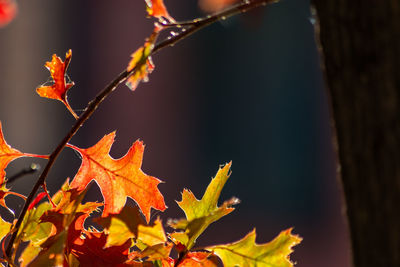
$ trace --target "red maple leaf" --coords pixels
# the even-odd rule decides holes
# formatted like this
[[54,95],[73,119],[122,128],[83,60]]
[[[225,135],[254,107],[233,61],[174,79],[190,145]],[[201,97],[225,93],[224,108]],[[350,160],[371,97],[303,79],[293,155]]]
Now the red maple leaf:
[[136,141],[131,147],[125,156],[119,159],[114,159],[108,154],[115,139],[115,132],[105,136],[95,145],[87,149],[82,149],[71,145],[67,145],[82,154],[82,163],[78,171],[71,184],[71,188],[76,188],[83,191],[87,185],[93,180],[97,182],[103,195],[104,203],[103,218],[110,214],[116,214],[120,212],[124,206],[128,196],[136,202],[149,222],[150,218],[150,211],[152,207],[158,210],[164,211],[166,207],[164,199],[157,186],[161,181],[154,177],[145,174],[141,169],[144,147],[142,142]]
[[16,15],[17,13],[17,5],[15,1],[11,0],[0,0],[0,27],[2,27],[6,25],[12,21]]
[[65,75],[70,61],[72,56],[71,48],[66,54],[64,63],[57,55],[53,54],[51,62],[46,62],[45,66],[50,72],[55,83],[50,86],[41,86],[36,89],[37,93],[42,97],[44,97],[58,100],[62,102],[76,119],[78,118],[78,115],[73,111],[68,102],[67,97],[67,91],[75,84],[72,82],[66,82]]

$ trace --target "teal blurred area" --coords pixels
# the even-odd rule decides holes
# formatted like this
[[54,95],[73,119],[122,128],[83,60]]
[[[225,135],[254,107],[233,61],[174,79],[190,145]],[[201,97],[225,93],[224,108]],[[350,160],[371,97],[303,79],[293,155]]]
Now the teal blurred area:
[[[221,202],[235,195],[242,201],[235,212],[212,225],[198,241],[198,245],[233,242],[256,228],[258,243],[266,243],[283,230],[294,226],[293,232],[304,237],[303,243],[297,247],[292,257],[300,267],[325,267],[350,266],[349,239],[342,206],[340,186],[336,177],[335,154],[333,150],[328,98],[324,86],[314,34],[313,21],[309,0],[283,0],[279,3],[216,23],[183,41],[156,54],[153,59],[156,67],[148,83],[142,84],[133,93],[123,84],[108,98],[71,141],[74,145],[84,148],[94,145],[104,135],[117,129],[117,138],[110,154],[116,158],[123,156],[134,141],[141,138],[146,145],[143,164],[143,171],[166,182],[159,186],[169,207],[165,214],[154,212],[154,217],[161,216],[166,223],[167,218],[184,216],[175,203],[184,187],[190,188],[199,199],[221,164],[232,161],[232,174],[222,193]],[[127,0],[113,1],[60,1],[42,0],[39,5],[34,1],[19,1],[19,13],[15,21],[0,30],[0,118],[7,143],[24,152],[44,154],[50,153],[74,123],[74,119],[60,103],[36,96],[35,88],[50,78],[44,66],[54,52],[63,58],[70,47],[73,53],[68,75],[76,84],[69,92],[69,102],[79,115],[90,100],[127,66],[130,54],[143,44],[145,38],[151,34],[153,20],[145,18],[144,2]],[[71,151],[65,150],[50,173],[47,186],[53,194],[67,177],[73,177],[80,165],[79,157]],[[205,15],[199,9],[196,1],[164,0],[172,16],[179,21]],[[27,195],[38,175],[30,175],[14,183],[11,189]],[[6,171],[10,175],[29,165],[32,159],[23,159],[12,162]],[[20,209],[22,202],[10,196],[6,202],[16,210]],[[100,191],[93,186],[91,199],[98,197]],[[46,161],[34,160],[43,166]]]

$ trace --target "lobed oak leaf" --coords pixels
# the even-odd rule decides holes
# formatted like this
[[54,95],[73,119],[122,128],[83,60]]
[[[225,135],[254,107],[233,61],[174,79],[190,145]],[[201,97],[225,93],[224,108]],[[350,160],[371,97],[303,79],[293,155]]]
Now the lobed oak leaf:
[[[56,193],[52,198],[53,202],[58,204],[53,208],[51,204],[47,202],[42,203],[36,208],[32,208],[25,217],[27,221],[24,220],[20,233],[23,233],[23,240],[30,242],[19,259],[23,266],[30,265],[37,260],[40,264],[44,259],[47,251],[52,251],[59,238],[63,238],[65,245],[62,253],[68,255],[70,251],[69,244],[73,243],[80,235],[84,229],[83,225],[85,220],[91,213],[102,204],[90,202],[84,204],[80,204],[86,192],[86,191],[78,193],[77,190],[69,189],[68,181],[63,185],[61,190]],[[44,257],[39,261],[38,257]],[[64,241],[64,234],[66,236]]]
[[81,236],[81,237],[71,244],[70,243],[71,252],[76,258],[79,262],[81,266],[91,266],[95,267],[110,266],[124,266],[124,263],[129,260],[129,250],[131,246],[131,241],[129,240],[123,244],[119,246],[114,246],[106,248],[105,247],[107,237],[104,232],[85,231]]
[[0,27],[4,27],[14,19],[17,13],[17,5],[15,1],[13,0],[0,0]]
[[42,250],[41,245],[51,236],[55,234],[55,229],[52,224],[48,222],[44,222],[40,220],[41,217],[44,213],[52,208],[52,205],[48,202],[42,202],[39,206],[29,209],[22,223],[16,239],[18,244],[20,240],[25,241],[29,241],[29,243],[22,253],[19,259],[19,262],[22,267],[26,266],[36,258]]
[[184,212],[186,216],[186,219],[182,219],[175,221],[170,221],[169,225],[176,229],[182,229],[186,231],[182,232],[173,233],[170,235],[172,239],[183,244],[190,251],[199,235],[213,222],[228,214],[234,210],[232,206],[239,203],[239,200],[235,198],[224,202],[220,207],[217,206],[219,197],[223,187],[230,175],[230,171],[231,163],[227,163],[224,167],[220,168],[216,175],[207,188],[201,200],[196,199],[192,192],[186,189],[182,192],[182,200],[178,204]]
[[51,234],[52,230],[52,226],[50,223],[42,222],[41,219],[42,215],[48,211],[52,208],[51,204],[47,202],[42,202],[36,209],[35,207],[29,210],[24,218],[19,231],[17,235],[17,240],[20,239],[24,241],[29,241],[34,244],[38,245]]
[[52,209],[45,212],[41,217],[41,222],[49,222],[53,224],[56,229],[55,234],[57,235],[66,229],[68,229],[68,242],[71,243],[80,236],[81,232],[85,230],[84,227],[84,222],[89,215],[94,211],[98,209],[98,207],[102,205],[101,203],[92,202],[88,202],[84,204],[80,204],[83,198],[87,191],[87,189],[82,192],[75,189],[68,189],[67,191],[61,190],[62,196],[59,202],[56,207]]
[[163,2],[163,0],[145,0],[146,6],[147,11],[149,15],[160,19],[164,18],[170,21],[170,22],[174,22],[175,21],[169,14]]
[[152,207],[163,212],[166,208],[163,197],[157,187],[161,181],[154,177],[147,175],[141,170],[144,148],[143,143],[137,140],[128,151],[126,155],[119,159],[114,159],[108,154],[115,139],[115,132],[105,136],[94,146],[86,149],[82,149],[71,145],[67,145],[81,154],[82,158],[82,163],[76,175],[71,184],[71,188],[82,190],[94,179],[99,186],[104,198],[104,208],[102,217],[106,217],[110,214],[116,214],[120,212],[124,206],[128,197],[132,198],[138,205],[145,216],[147,223],[150,219],[150,212]]
[[157,218],[153,225],[145,226],[147,225],[139,225],[138,228],[138,232],[137,239],[144,243],[147,246],[153,246],[158,244],[165,243],[167,240],[164,229],[162,225],[162,222],[160,218]]
[[262,244],[258,244],[255,242],[256,238],[256,234],[255,229],[242,239],[236,242],[230,244],[213,246],[207,247],[206,249],[212,252],[220,258],[225,266],[235,266],[246,267],[251,266],[268,267],[272,266],[289,267],[293,267],[293,263],[289,260],[289,254],[293,251],[292,247],[300,243],[302,239],[299,236],[290,234],[292,229],[287,229],[289,230],[282,231],[275,239],[268,243]]
[[78,116],[73,110],[69,104],[67,98],[67,91],[75,84],[72,82],[66,82],[66,77],[65,79],[67,69],[72,56],[72,52],[71,49],[66,52],[66,55],[64,63],[56,54],[53,54],[51,62],[46,62],[45,67],[49,70],[54,82],[51,86],[41,86],[36,89],[37,93],[42,97],[59,100],[63,103],[74,117],[78,120]]
[[129,72],[135,69],[134,73],[127,78],[126,84],[133,92],[137,87],[141,81],[146,82],[148,81],[148,75],[153,71],[155,67],[150,56],[152,51],[154,47],[155,42],[161,29],[156,26],[153,32],[149,38],[145,42],[144,46],[138,48],[135,52],[131,54],[131,59],[128,65],[127,70]]
[[67,231],[62,231],[61,233],[57,234],[50,244],[39,252],[37,256],[29,263],[29,267],[38,267],[47,266],[62,267],[64,266],[65,258],[64,251],[66,244],[67,235]]
[[0,123],[0,185],[4,184],[5,173],[5,169],[10,162],[18,158],[23,157],[31,157],[44,158],[48,158],[48,156],[37,155],[35,154],[24,153],[17,150],[8,145],[5,140],[3,135],[1,121]]
[[111,214],[106,217],[96,218],[95,221],[104,227],[104,231],[107,235],[107,241],[105,245],[106,248],[112,246],[119,246],[125,243],[129,239],[138,237],[138,226],[145,223],[143,219],[137,206],[133,207],[125,205],[119,214]]
[[216,267],[218,266],[218,262],[216,258],[209,252],[188,252],[182,261],[182,262],[177,265],[177,267]]
[[169,259],[169,256],[173,246],[173,244],[169,242],[165,243],[161,243],[147,247],[139,254],[141,258],[146,258],[148,261],[167,260]]

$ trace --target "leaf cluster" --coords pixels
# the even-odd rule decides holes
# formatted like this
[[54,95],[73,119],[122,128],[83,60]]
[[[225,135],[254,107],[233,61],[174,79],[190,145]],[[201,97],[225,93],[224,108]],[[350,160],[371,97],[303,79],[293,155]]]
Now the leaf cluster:
[[[12,161],[22,157],[35,157],[49,160],[48,169],[58,154],[54,152],[50,155],[40,155],[25,153],[11,147],[5,140],[0,122],[0,205],[12,213],[14,212],[6,205],[5,198],[12,193],[26,200],[25,206],[18,220],[8,222],[0,218],[0,239],[3,250],[2,262],[11,266],[113,266],[218,266],[219,259],[226,266],[294,266],[289,257],[293,246],[300,242],[301,238],[291,233],[291,229],[285,230],[269,243],[257,244],[255,229],[242,239],[233,243],[196,248],[196,240],[206,230],[209,225],[232,212],[240,200],[233,198],[218,205],[221,192],[230,175],[231,162],[221,166],[200,200],[189,189],[183,189],[182,198],[177,203],[184,213],[186,218],[168,220],[166,224],[158,217],[151,221],[151,209],[163,211],[167,208],[158,186],[162,181],[143,172],[141,168],[145,146],[142,141],[135,141],[124,156],[118,159],[112,158],[109,153],[114,142],[115,132],[106,135],[90,148],[81,148],[66,142],[61,144],[61,149],[68,147],[81,155],[81,165],[71,183],[68,178],[61,189],[52,196],[47,192],[44,172],[28,198],[7,188],[6,166]],[[155,50],[155,45],[160,31],[174,27],[188,27],[193,31],[213,21],[209,17],[203,20],[195,20],[191,23],[178,23],[169,15],[162,0],[145,0],[148,15],[157,18],[154,30],[143,46],[135,51],[126,69],[126,83],[131,90],[135,90],[140,82],[148,80],[148,75],[154,68],[151,56]],[[45,65],[53,80],[53,84],[40,86],[36,91],[40,96],[61,101],[81,125],[94,111],[78,116],[71,107],[67,99],[67,92],[75,84],[67,79],[67,70],[72,57],[72,51],[68,50],[64,60],[55,55]],[[97,202],[82,202],[89,186],[97,183],[104,200]],[[138,204],[133,207],[126,204],[128,197]],[[36,189],[41,186],[44,192],[38,194]],[[243,3],[237,10],[246,10]],[[217,20],[222,16],[218,14],[212,19]],[[166,226],[173,230],[167,233]],[[91,220],[97,225],[90,225]],[[227,14],[235,14],[230,10]]]

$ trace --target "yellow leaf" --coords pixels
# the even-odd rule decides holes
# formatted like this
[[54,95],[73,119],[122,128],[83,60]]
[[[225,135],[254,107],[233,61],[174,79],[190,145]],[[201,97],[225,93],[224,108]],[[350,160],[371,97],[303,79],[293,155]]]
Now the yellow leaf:
[[239,203],[239,199],[233,198],[225,202],[219,207],[217,206],[219,197],[223,187],[230,175],[231,162],[218,170],[216,177],[211,182],[207,188],[201,200],[196,199],[192,192],[186,189],[182,192],[182,200],[178,204],[184,212],[186,216],[186,219],[182,219],[170,222],[169,223],[170,226],[176,229],[180,229],[184,230],[184,233],[179,233],[171,235],[172,238],[177,240],[187,247],[188,251],[192,248],[197,238],[211,223],[216,221],[234,210],[235,209],[231,206]]
[[262,244],[256,244],[256,234],[255,229],[242,239],[236,242],[230,244],[207,247],[206,249],[212,252],[220,258],[225,266],[252,267],[252,266],[263,267],[279,266],[280,267],[292,267],[293,265],[289,258],[289,254],[293,251],[292,247],[300,243],[302,239],[299,236],[290,234],[292,229],[290,229],[281,232],[275,239],[268,243]]

